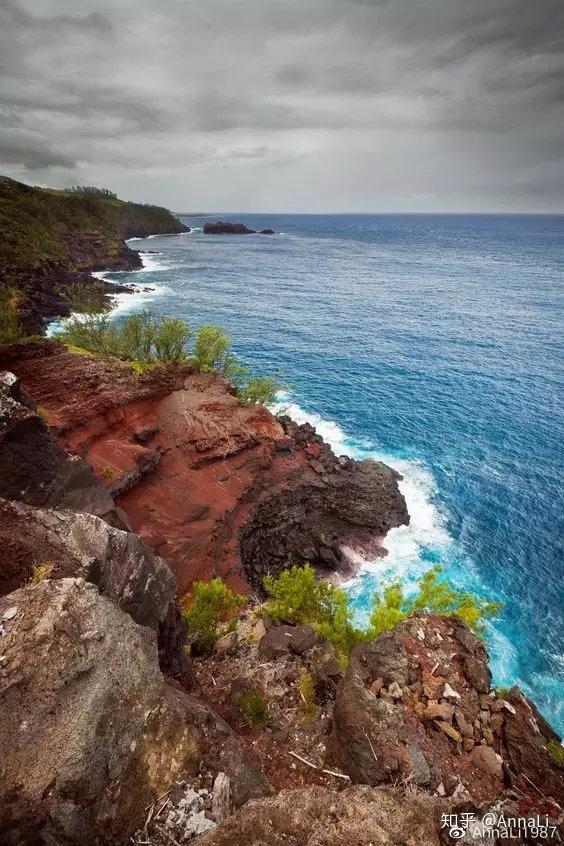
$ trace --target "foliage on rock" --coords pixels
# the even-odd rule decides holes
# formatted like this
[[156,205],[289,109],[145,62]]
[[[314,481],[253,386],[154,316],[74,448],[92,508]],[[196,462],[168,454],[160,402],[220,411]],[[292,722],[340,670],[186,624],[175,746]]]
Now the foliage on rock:
[[217,631],[219,623],[232,612],[245,605],[245,598],[235,593],[219,578],[215,578],[210,581],[198,581],[193,584],[193,597],[184,615],[189,631],[193,635],[192,650],[197,653],[206,653],[211,651],[218,637]]
[[264,726],[268,720],[268,704],[263,694],[254,688],[241,694],[237,698],[237,706],[241,713],[246,724],[250,727],[257,727]]
[[471,593],[458,591],[441,578],[442,568],[434,567],[418,580],[418,592],[412,597],[406,597],[401,582],[395,582],[385,587],[382,594],[376,593],[373,599],[373,605],[370,617],[370,632],[372,637],[392,628],[400,622],[415,613],[421,612],[441,614],[447,616],[457,615],[478,634],[484,636],[487,619],[497,616],[503,607],[502,603],[486,600]]
[[312,625],[317,634],[328,639],[334,646],[341,657],[346,657],[354,645],[363,638],[363,632],[352,624],[353,614],[345,591],[324,580],[317,580],[314,569],[309,565],[302,567],[295,566],[282,572],[278,577],[266,576],[264,583],[265,589],[270,597],[265,606],[266,613],[281,620],[295,623]]

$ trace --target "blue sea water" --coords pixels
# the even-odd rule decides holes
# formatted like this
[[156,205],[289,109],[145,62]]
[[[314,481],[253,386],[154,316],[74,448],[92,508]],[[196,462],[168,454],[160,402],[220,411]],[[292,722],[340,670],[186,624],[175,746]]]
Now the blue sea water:
[[[282,401],[299,420],[310,419],[339,453],[384,459],[404,475],[402,486],[411,516],[411,526],[393,530],[386,539],[387,557],[362,563],[361,575],[347,586],[360,617],[366,612],[372,591],[385,579],[401,575],[411,586],[422,572],[439,562],[453,584],[506,602],[501,618],[490,628],[488,642],[496,684],[519,683],[561,733],[564,729],[564,605],[562,541],[562,451],[564,416],[562,315],[564,296],[564,216],[413,215],[229,215],[253,228],[274,227],[277,236],[205,236],[201,230],[206,218],[184,219],[194,230],[190,235],[158,237],[132,243],[136,249],[159,251],[146,257],[149,268],[130,277],[146,289],[136,298],[120,298],[118,311],[136,310],[141,302],[159,314],[180,316],[193,325],[221,323],[233,338],[236,352],[262,374],[282,370],[290,386]],[[122,273],[107,278],[123,281]]]

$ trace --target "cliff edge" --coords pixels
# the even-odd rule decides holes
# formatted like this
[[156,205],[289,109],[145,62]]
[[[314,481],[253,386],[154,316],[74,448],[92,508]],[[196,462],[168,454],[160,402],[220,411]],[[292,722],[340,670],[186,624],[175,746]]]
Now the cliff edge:
[[[23,331],[30,334],[42,334],[45,319],[69,314],[69,305],[61,295],[62,288],[72,282],[81,281],[87,285],[93,283],[90,272],[104,270],[133,270],[143,266],[139,254],[125,244],[124,239],[159,234],[177,234],[189,230],[169,211],[161,207],[126,202],[107,192],[88,190],[56,190],[32,187],[6,177],[0,177],[0,292],[15,291],[18,295],[18,316]],[[116,292],[121,289],[107,284],[107,289]]]

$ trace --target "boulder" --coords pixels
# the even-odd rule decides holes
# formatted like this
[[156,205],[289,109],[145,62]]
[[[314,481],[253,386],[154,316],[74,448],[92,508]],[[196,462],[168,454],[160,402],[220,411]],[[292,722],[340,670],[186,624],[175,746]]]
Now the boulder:
[[[484,680],[489,677],[486,651],[476,635],[459,620],[423,614],[413,617],[371,641],[361,643],[354,648],[344,677],[339,684],[335,703],[330,751],[330,761],[357,782],[375,785],[407,779],[434,792],[440,784],[457,784],[459,779],[472,797],[480,801],[499,795],[503,788],[499,767],[485,773],[471,756],[471,749],[463,746],[463,736],[477,720],[481,708],[480,699]],[[456,700],[457,728],[452,723],[454,708],[452,703],[436,699],[447,686],[460,694]],[[478,721],[482,728],[476,730],[476,743],[485,740],[490,729]],[[497,734],[493,740],[498,748],[502,739]],[[441,681],[432,682],[435,672]]]
[[281,625],[279,626],[274,626],[268,629],[260,641],[259,646],[259,655],[263,658],[269,660],[274,660],[289,653],[290,645],[290,641],[294,635],[294,627],[289,625]]
[[[4,616],[1,647],[5,660],[0,668],[0,699],[3,708],[0,723],[0,843],[103,844],[122,843],[144,823],[147,806],[168,790],[179,776],[206,770],[225,773],[244,796],[268,789],[225,722],[179,687],[166,682],[158,667],[156,633],[134,621],[83,579],[66,578],[26,587],[0,599],[0,617]],[[17,611],[6,621],[4,611],[13,608]]]
[[276,234],[274,230],[270,228],[266,228],[259,231],[259,234],[264,235],[272,235]]
[[347,843],[351,846],[396,846],[400,844],[411,844],[419,846],[439,846],[440,841],[438,833],[440,824],[435,803],[430,797],[404,796],[387,788],[349,787],[338,793],[318,785],[300,788],[283,790],[274,797],[250,802],[212,831],[207,832],[198,839],[198,846],[288,846],[342,846]]
[[203,230],[204,234],[256,234],[256,231],[248,228],[243,224],[224,221],[218,221],[214,222],[205,223]]
[[138,623],[149,627],[158,633],[162,667],[187,683],[192,678],[185,650],[186,626],[177,606],[175,577],[164,560],[154,555],[135,534],[114,528],[101,519],[90,514],[30,507],[21,503],[0,500],[0,596],[21,586],[35,576],[31,565],[39,566],[39,577],[57,578],[72,576],[82,578],[98,586],[100,592],[115,602]]
[[89,464],[82,458],[68,454],[58,442],[29,398],[21,392],[19,381],[10,373],[4,371],[0,376],[0,497],[11,500],[17,500],[35,506],[65,508],[97,515],[112,525],[124,529],[129,528],[127,518],[115,505],[111,496],[101,485]]

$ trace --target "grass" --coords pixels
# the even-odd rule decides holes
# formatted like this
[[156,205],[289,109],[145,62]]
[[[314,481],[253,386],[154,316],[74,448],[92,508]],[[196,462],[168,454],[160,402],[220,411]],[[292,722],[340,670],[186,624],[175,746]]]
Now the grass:
[[564,768],[564,747],[559,743],[555,740],[550,740],[547,744],[547,750],[550,756],[556,765],[561,768]]
[[237,706],[241,713],[246,724],[251,727],[257,727],[264,726],[268,721],[268,705],[264,696],[260,691],[253,689],[241,694],[237,699]]
[[32,575],[30,579],[30,584],[34,585],[38,584],[47,579],[49,579],[54,568],[54,564],[50,562],[43,562],[43,563],[34,565],[32,571]]

